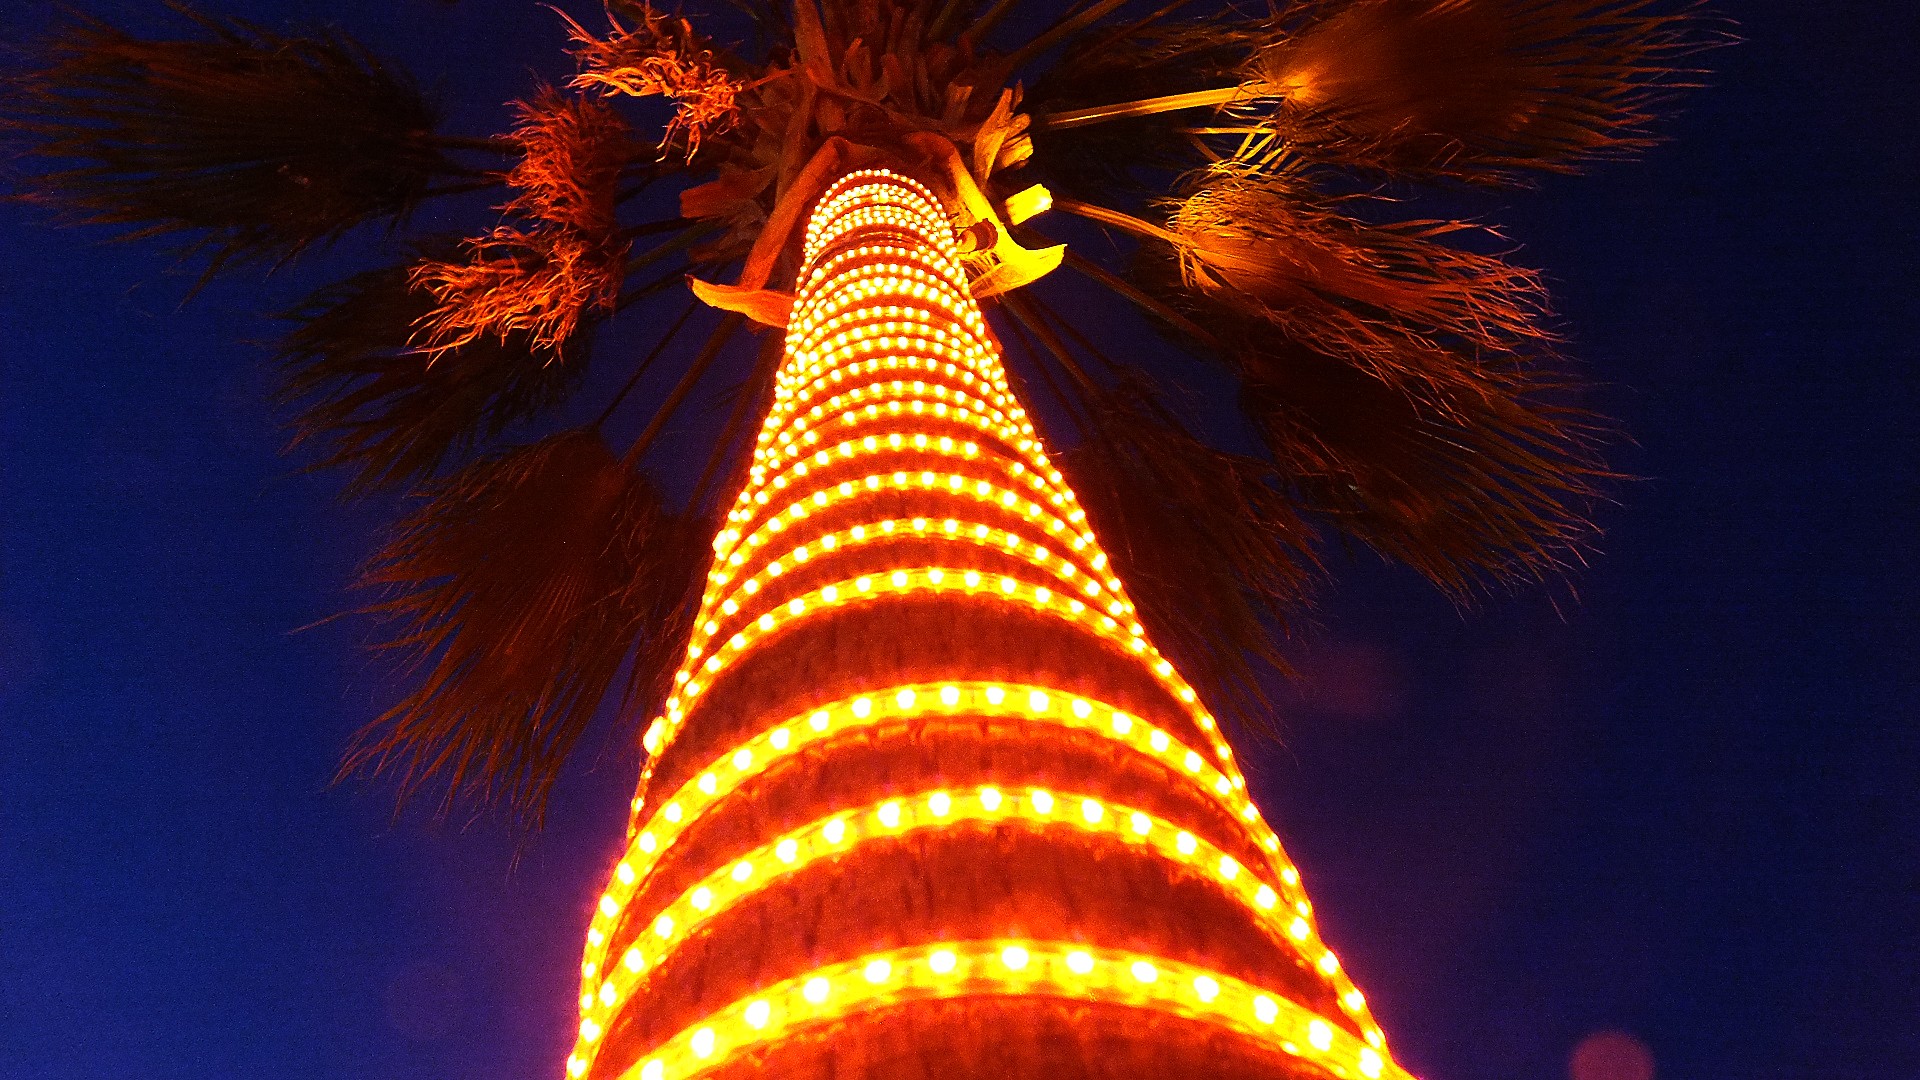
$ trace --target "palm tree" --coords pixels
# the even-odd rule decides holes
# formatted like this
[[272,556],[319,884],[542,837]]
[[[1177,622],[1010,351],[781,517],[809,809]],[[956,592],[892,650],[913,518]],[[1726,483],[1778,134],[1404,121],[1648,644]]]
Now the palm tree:
[[[1364,1000],[1320,938],[1296,870],[1248,797],[1226,733],[1259,734],[1277,636],[1347,542],[1413,567],[1452,594],[1553,576],[1586,551],[1608,425],[1579,406],[1537,273],[1511,264],[1490,228],[1408,211],[1428,191],[1459,199],[1645,147],[1652,108],[1688,77],[1681,59],[1706,41],[1696,9],[1635,0],[1300,0],[1259,15],[1078,0],[1021,36],[1005,32],[1013,0],[750,0],[753,48],[722,47],[684,19],[616,0],[603,31],[566,19],[578,72],[566,88],[534,87],[504,136],[446,134],[415,85],[337,32],[295,37],[179,8],[194,34],[154,40],[76,16],[6,86],[5,126],[32,166],[17,193],[73,221],[185,236],[208,273],[285,260],[365,223],[390,222],[401,258],[314,293],[280,346],[296,437],[357,494],[403,491],[417,501],[364,571],[373,616],[415,689],[361,732],[342,770],[396,775],[402,795],[500,804],[531,823],[594,714],[612,701],[646,754],[623,855],[589,925],[572,1074],[652,1080],[763,1069],[789,1074],[1403,1076]],[[526,442],[522,433],[577,396],[595,333],[687,280],[695,296],[588,422]],[[700,396],[733,403],[687,496],[662,493],[659,435]],[[1140,310],[1169,363],[1115,354],[1053,283],[1069,275]],[[427,199],[496,189],[500,223],[464,240],[400,229]],[[611,440],[646,373],[664,357],[679,373],[623,448]],[[1196,421],[1190,382],[1231,387],[1239,426]],[[632,221],[642,193],[677,186],[677,216]],[[627,99],[660,97],[672,108],[662,131],[643,134]],[[700,302],[726,313],[698,347],[676,350]],[[761,338],[750,363],[722,362],[745,333]]]

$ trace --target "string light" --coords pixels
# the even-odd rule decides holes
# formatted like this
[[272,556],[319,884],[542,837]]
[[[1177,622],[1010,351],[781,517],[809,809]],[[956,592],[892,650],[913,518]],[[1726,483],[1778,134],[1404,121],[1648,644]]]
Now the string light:
[[[1035,994],[1167,1011],[1235,1030],[1341,1078],[1402,1078],[1364,998],[1318,935],[1298,873],[1254,804],[1219,724],[1152,641],[1064,474],[1054,465],[1003,369],[938,197],[918,183],[882,169],[847,174],[818,201],[807,223],[782,364],[740,488],[712,542],[713,556],[684,658],[642,740],[648,754],[629,819],[628,842],[593,910],[582,967],[581,1024],[567,1074],[586,1077],[623,1010],[641,1007],[664,960],[729,909],[829,858],[846,858],[883,839],[990,823],[1138,851],[1212,883],[1320,977],[1357,1037],[1283,994],[1170,959],[1079,944],[1016,940],[936,943],[857,958],[761,988],[618,1067],[624,1080],[684,1080],[772,1044],[792,1029],[905,999],[973,994]],[[660,762],[720,682],[766,643],[817,625],[822,615],[901,598],[952,598],[1040,615],[1136,670],[1164,696],[1129,697],[1131,713],[1089,691],[1016,680],[909,681],[799,708],[778,720],[744,717],[743,734],[689,773],[665,796],[652,790]],[[1223,813],[1178,823],[1096,793],[975,776],[830,812],[728,851],[699,852],[701,876],[674,896],[642,896],[662,858],[732,795],[784,765],[885,739],[912,739],[943,719],[991,722],[1014,738],[1049,730],[1098,739]],[[1040,212],[1049,196],[1037,186],[1006,203],[1013,215]]]
[[1062,1000],[1152,1009],[1188,1016],[1233,1031],[1277,1055],[1298,1058],[1337,1078],[1411,1080],[1411,1076],[1372,1047],[1284,996],[1226,974],[1168,958],[1072,943],[1026,939],[996,939],[945,943],[889,950],[826,966],[760,990],[701,1019],[649,1049],[621,1076],[621,1080],[692,1080],[774,1044],[790,1032],[879,1009],[903,999],[1041,995]]

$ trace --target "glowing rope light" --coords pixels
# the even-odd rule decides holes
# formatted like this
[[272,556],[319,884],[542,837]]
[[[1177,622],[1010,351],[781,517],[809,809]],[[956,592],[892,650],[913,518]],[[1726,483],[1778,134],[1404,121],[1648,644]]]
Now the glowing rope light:
[[[1043,994],[1064,1000],[1148,1008],[1231,1030],[1274,1052],[1301,1059],[1339,1078],[1411,1080],[1410,1075],[1370,1046],[1282,995],[1227,975],[1168,958],[1065,942],[1000,939],[944,943],[891,950],[829,965],[763,989],[705,1017],[650,1049],[621,1076],[621,1080],[688,1080],[777,1042],[797,1030],[906,1001]],[[886,976],[876,983],[869,973],[883,970]]]
[[[1060,830],[1150,853],[1212,882],[1253,914],[1275,943],[1294,948],[1280,928],[1278,914],[1259,906],[1258,885],[1247,876],[1220,872],[1232,859],[1209,843],[1184,844],[1174,838],[1192,836],[1168,822],[1135,809],[1082,794],[1032,789],[1026,800],[1005,800],[991,785],[971,792],[928,791],[836,812],[746,854],[708,875],[661,910],[655,921],[656,933],[639,937],[625,955],[633,959],[601,984],[596,1007],[609,1011],[702,926],[738,904],[825,859],[843,855],[867,842],[985,822],[1045,830]],[[1143,833],[1125,825],[1139,817],[1148,817],[1152,827]],[[739,874],[739,867],[760,864],[769,868],[765,875]],[[1062,803],[1077,808],[1072,814],[1053,814]]]
[[[746,478],[717,534],[692,636],[665,706],[644,732],[647,752],[624,852],[586,934],[579,1040],[567,1073],[584,1076],[621,1011],[642,1002],[652,974],[677,944],[735,904],[831,855],[847,855],[875,838],[995,821],[1052,833],[1061,829],[1148,851],[1216,884],[1276,943],[1299,954],[1362,1034],[1358,1039],[1282,995],[1159,957],[1032,941],[950,943],[878,954],[793,977],[692,1025],[627,1069],[627,1080],[680,1080],[777,1041],[792,1028],[896,1001],[979,993],[1048,995],[1137,1005],[1234,1027],[1341,1077],[1400,1077],[1362,995],[1316,933],[1299,876],[1257,810],[1217,724],[1167,658],[1153,647],[1071,487],[1051,461],[1011,386],[956,252],[951,222],[927,188],[884,170],[861,170],[837,181],[810,215],[774,400],[755,438]],[[722,748],[663,802],[649,792],[658,763],[719,681],[770,637],[805,627],[820,613],[898,596],[959,596],[1044,614],[1142,672],[1169,696],[1139,717],[1053,686],[960,681],[901,684],[799,711]],[[981,781],[847,808],[714,861],[704,877],[657,911],[633,909],[660,858],[733,791],[796,756],[905,732],[943,714],[1030,723],[1098,735],[1225,812],[1185,828],[1097,795]],[[1166,725],[1183,714],[1206,744],[1191,748]],[[891,541],[921,541],[911,557],[879,559]],[[1244,865],[1215,840],[1260,855]],[[1194,834],[1226,826],[1232,839]]]

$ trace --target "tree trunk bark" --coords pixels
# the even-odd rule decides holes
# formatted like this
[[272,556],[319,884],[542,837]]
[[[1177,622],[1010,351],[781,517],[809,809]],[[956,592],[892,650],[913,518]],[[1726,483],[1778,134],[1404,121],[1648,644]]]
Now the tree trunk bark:
[[719,536],[702,610],[674,694],[652,724],[628,844],[590,926],[572,1077],[677,1080],[695,1076],[866,1077],[1402,1077],[1359,995],[1320,940],[1297,873],[1254,806],[1213,717],[1149,641],[1075,499],[1016,400],[956,255],[952,224],[930,191],[890,171],[844,175],[812,212],[775,401],[759,434],[749,478]]

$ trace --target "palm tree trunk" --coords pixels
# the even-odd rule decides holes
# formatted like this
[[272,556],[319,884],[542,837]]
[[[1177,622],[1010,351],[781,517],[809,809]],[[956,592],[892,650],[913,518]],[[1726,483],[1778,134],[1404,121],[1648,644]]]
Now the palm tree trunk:
[[861,1077],[1400,1077],[1361,998],[1319,938],[1298,875],[1253,804],[1214,719],[1147,637],[1064,478],[1049,460],[1010,385],[956,255],[950,221],[926,188],[888,171],[844,175],[813,210],[775,401],[761,428],[748,479],[722,531],[689,654],[662,715],[652,723],[628,843],[590,926],[571,1076],[655,1080],[700,1076]]

